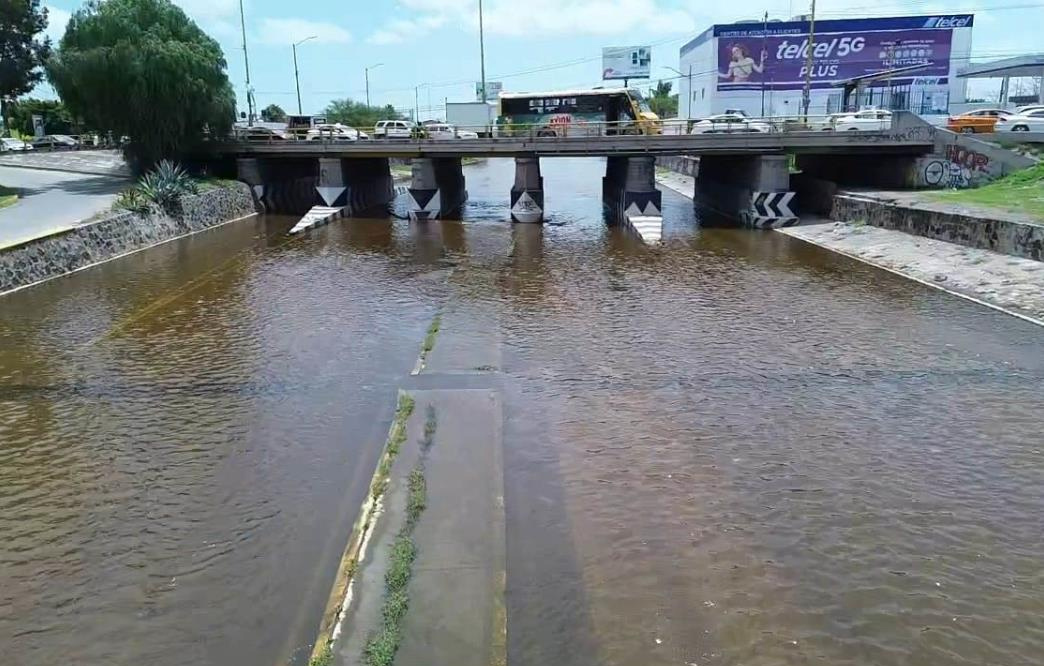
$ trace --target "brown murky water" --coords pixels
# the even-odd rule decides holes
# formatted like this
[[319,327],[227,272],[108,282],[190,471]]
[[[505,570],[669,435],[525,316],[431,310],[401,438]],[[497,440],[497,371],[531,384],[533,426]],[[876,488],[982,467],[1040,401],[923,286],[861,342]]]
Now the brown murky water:
[[504,222],[512,163],[496,161],[468,169],[470,200],[464,222],[412,227],[404,222],[347,220],[290,242],[281,234],[294,220],[268,219],[214,230],[0,299],[0,639],[5,663],[274,665],[305,654],[338,557],[383,440],[399,380],[411,368],[428,320],[442,304],[498,327],[504,350],[506,504],[510,664],[1037,664],[1044,647],[1044,330],[773,234],[695,228],[688,201],[665,192],[665,244],[651,250],[600,220],[600,162],[546,159],[543,165],[551,222],[541,228]]

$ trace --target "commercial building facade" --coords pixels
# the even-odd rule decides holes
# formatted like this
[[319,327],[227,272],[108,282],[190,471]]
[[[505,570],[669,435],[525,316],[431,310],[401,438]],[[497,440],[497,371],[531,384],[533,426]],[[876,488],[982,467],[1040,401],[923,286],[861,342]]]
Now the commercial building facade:
[[957,78],[958,70],[968,65],[972,42],[973,14],[961,14],[815,21],[813,35],[811,22],[802,18],[790,21],[748,22],[714,25],[680,48],[679,116],[695,119],[739,108],[752,116],[794,116],[802,113],[802,99],[808,78],[810,103],[808,113],[820,115],[844,110],[844,82],[895,70],[884,79],[870,81],[860,88],[860,94],[849,99],[849,106],[903,109],[923,114],[946,114],[951,106],[965,103],[966,80]]

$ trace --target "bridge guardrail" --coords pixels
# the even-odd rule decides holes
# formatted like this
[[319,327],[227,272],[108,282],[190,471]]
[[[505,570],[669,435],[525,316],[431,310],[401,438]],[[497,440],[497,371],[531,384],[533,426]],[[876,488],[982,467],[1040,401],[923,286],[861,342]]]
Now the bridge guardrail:
[[310,130],[306,135],[282,136],[273,132],[248,136],[239,135],[231,138],[253,144],[329,144],[334,145],[353,144],[359,141],[394,144],[426,144],[479,138],[489,141],[526,139],[530,141],[627,136],[659,136],[701,134],[786,134],[792,133],[857,131],[880,132],[891,128],[892,122],[880,121],[864,126],[839,125],[838,117],[826,116],[747,118],[741,121],[713,122],[708,119],[665,119],[641,124],[634,121],[533,124],[514,123],[479,126],[454,126],[439,124],[443,129],[434,131],[421,125],[414,128],[408,136],[374,136],[356,128]]

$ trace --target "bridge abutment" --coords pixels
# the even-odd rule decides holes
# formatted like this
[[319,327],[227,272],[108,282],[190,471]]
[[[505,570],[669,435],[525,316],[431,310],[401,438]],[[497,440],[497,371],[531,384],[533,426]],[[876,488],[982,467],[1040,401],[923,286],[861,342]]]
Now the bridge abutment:
[[662,194],[655,186],[655,158],[650,156],[608,156],[607,160],[606,175],[603,179],[603,203],[609,222],[628,225],[646,242],[658,242],[662,235]]
[[694,201],[701,213],[724,217],[757,227],[768,228],[793,225],[798,221],[790,207],[794,194],[790,190],[790,180],[788,156],[773,155],[701,155],[695,186]]
[[510,207],[512,221],[526,223],[538,223],[542,221],[544,216],[544,200],[543,181],[540,171],[539,157],[515,157],[515,180],[510,192]]
[[460,158],[415,158],[411,165],[411,185],[408,190],[411,198],[408,214],[411,220],[420,221],[432,219],[457,217],[467,197],[464,177]]

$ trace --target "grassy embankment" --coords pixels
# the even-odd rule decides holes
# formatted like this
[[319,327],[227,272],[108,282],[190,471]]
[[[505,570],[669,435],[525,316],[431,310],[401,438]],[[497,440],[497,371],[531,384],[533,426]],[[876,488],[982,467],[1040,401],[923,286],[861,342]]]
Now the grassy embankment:
[[987,185],[973,189],[944,191],[931,193],[931,197],[937,202],[982,206],[1010,212],[1029,215],[1044,222],[1044,162],[1033,167],[1009,175]]
[[1,209],[14,204],[18,200],[17,190],[0,185],[0,209]]

